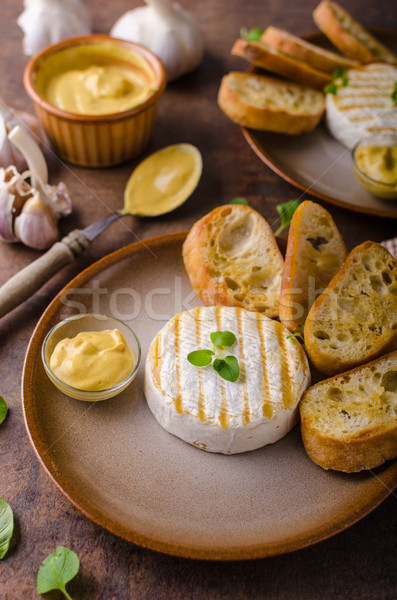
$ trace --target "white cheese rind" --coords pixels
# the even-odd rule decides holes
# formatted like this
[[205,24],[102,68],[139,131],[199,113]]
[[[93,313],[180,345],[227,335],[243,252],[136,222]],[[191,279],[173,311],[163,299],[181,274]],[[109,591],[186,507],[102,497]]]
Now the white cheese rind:
[[326,124],[331,134],[346,147],[351,148],[361,139],[370,135],[397,133],[397,106],[393,105],[391,94],[394,88],[394,84],[397,79],[397,67],[385,64],[372,64],[356,69],[352,69],[347,72],[348,86],[338,88],[336,95],[328,93],[326,97]]
[[[310,382],[310,371],[305,353],[296,339],[287,339],[288,331],[279,323],[260,314],[234,307],[201,307],[174,316],[152,341],[146,361],[144,391],[149,406],[157,421],[169,432],[191,444],[208,451],[231,454],[253,450],[278,440],[291,430],[297,419],[297,407],[302,394]],[[236,356],[240,366],[240,378],[235,382],[226,381],[211,367],[195,367],[187,361],[187,354],[196,349],[211,348],[210,333],[221,330],[233,331],[238,343],[224,352]]]

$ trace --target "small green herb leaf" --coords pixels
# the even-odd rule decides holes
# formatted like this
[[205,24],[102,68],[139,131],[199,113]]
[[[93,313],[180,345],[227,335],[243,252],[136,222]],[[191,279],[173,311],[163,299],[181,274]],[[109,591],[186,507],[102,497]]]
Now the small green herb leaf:
[[188,354],[187,359],[192,365],[202,367],[211,364],[214,353],[212,350],[206,349],[201,350],[193,351]]
[[231,355],[227,355],[224,359],[217,358],[214,360],[213,367],[219,374],[223,379],[233,382],[237,380],[239,376],[239,367],[238,362],[236,357]]
[[236,336],[232,332],[228,331],[217,331],[210,334],[210,338],[215,347],[228,347],[233,346],[236,342]]
[[286,336],[286,339],[291,339],[300,338],[303,342],[304,340],[303,335],[299,332],[295,332],[297,333],[291,333],[291,334]]
[[339,88],[339,86],[335,83],[331,83],[327,85],[326,85],[323,90],[325,94],[331,94],[336,95]]
[[281,219],[281,224],[275,233],[275,236],[279,235],[286,227],[290,225],[294,214],[300,203],[299,199],[295,199],[282,204],[275,206],[280,215]]
[[305,324],[303,323],[299,324],[298,323],[298,327],[301,331],[303,335],[304,334],[304,330]]
[[241,36],[247,40],[250,41],[259,41],[261,38],[264,32],[264,30],[260,28],[256,27],[255,27],[248,30],[244,29],[241,32]]
[[0,559],[2,559],[6,554],[8,550],[12,536],[13,532],[14,522],[13,516],[13,512],[9,504],[4,499],[0,498]]
[[249,203],[245,198],[241,197],[237,197],[233,199],[228,203],[231,204],[240,204],[249,206]]
[[4,420],[6,416],[8,408],[6,403],[4,399],[0,396],[0,422],[1,424]]
[[55,552],[45,559],[40,567],[37,578],[37,591],[41,594],[45,593],[51,590],[58,589],[70,600],[72,600],[70,596],[67,592],[65,586],[69,581],[75,577],[79,569],[79,559],[76,553],[65,547],[58,546]]
[[394,106],[395,105],[397,105],[397,80],[395,83],[394,81],[394,86],[393,90],[391,94],[391,98],[392,98]]
[[344,68],[337,68],[332,74],[332,78],[335,79],[342,78],[346,76],[347,74],[347,70]]

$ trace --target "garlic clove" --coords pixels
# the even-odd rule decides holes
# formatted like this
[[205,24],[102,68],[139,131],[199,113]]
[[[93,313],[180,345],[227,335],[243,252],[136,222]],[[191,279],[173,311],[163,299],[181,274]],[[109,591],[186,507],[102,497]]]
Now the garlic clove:
[[51,209],[40,197],[39,193],[35,191],[34,195],[25,202],[21,214],[15,219],[14,232],[17,238],[27,246],[36,249],[43,250],[49,248],[53,243],[57,241],[59,236],[56,219]]
[[15,219],[20,213],[27,199],[32,196],[32,188],[23,178],[18,172],[15,166],[11,165],[6,169],[0,168],[0,240],[8,242],[13,242],[18,241],[14,233],[14,225]]
[[17,125],[18,125],[27,131],[38,140],[42,140],[43,135],[37,118],[25,112],[12,110],[4,103],[0,96],[0,166],[6,167],[9,165],[15,165],[18,171],[21,172],[27,168],[27,163],[25,158],[19,149],[11,143],[8,137],[8,133]]
[[60,182],[56,185],[46,185],[42,187],[43,199],[50,207],[56,218],[59,218],[71,214],[72,210],[72,202],[66,186],[63,182]]
[[31,178],[32,186],[39,189],[48,182],[48,170],[46,161],[43,153],[34,139],[26,130],[17,125],[12,129],[8,135],[9,140],[18,148],[25,158],[31,174]]
[[13,204],[15,197],[11,194],[5,189],[0,189],[0,240],[7,242],[13,242],[18,241],[13,231],[13,220],[14,222],[12,211]]

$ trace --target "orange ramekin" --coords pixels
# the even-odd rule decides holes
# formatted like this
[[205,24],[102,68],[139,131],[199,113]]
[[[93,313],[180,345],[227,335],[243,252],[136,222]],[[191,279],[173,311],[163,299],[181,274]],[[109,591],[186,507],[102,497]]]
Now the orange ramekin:
[[[56,153],[68,162],[84,167],[107,167],[117,165],[133,158],[141,153],[148,145],[155,121],[159,101],[166,87],[166,76],[163,64],[153,53],[141,45],[99,34],[70,38],[47,47],[29,61],[24,72],[23,80],[26,91],[34,104],[37,115],[53,145]],[[154,75],[156,83],[155,90],[143,103],[129,110],[103,115],[86,115],[74,113],[61,109],[48,102],[36,86],[36,75],[48,57],[66,49],[81,45],[99,44],[104,42],[109,42],[138,54],[145,60]]]

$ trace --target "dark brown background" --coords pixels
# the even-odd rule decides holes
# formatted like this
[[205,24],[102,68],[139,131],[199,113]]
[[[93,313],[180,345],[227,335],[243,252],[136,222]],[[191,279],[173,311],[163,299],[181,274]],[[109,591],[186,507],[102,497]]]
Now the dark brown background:
[[[7,499],[14,509],[16,526],[11,549],[0,565],[0,600],[37,599],[36,578],[41,561],[59,545],[64,545],[78,552],[81,563],[80,574],[67,588],[75,600],[169,599],[235,599],[312,600],[316,599],[387,600],[397,597],[395,538],[396,495],[392,495],[367,517],[333,538],[306,549],[282,556],[250,562],[224,563],[197,562],[158,554],[118,539],[81,515],[57,490],[40,467],[27,438],[23,422],[20,400],[20,381],[24,355],[29,338],[40,315],[57,292],[82,269],[104,255],[126,244],[163,233],[185,230],[208,210],[237,196],[244,196],[273,224],[277,217],[275,205],[297,196],[296,190],[263,165],[247,145],[238,126],[227,120],[217,107],[216,96],[221,76],[230,70],[246,69],[246,64],[228,54],[241,26],[279,25],[300,35],[315,30],[311,15],[316,1],[262,0],[181,0],[183,6],[199,20],[206,37],[206,53],[203,63],[197,71],[169,85],[163,99],[154,135],[147,154],[165,145],[185,141],[197,145],[203,154],[204,164],[202,180],[192,198],[180,209],[167,217],[145,220],[132,219],[126,224],[118,223],[101,236],[75,264],[63,270],[29,301],[0,321],[0,393],[7,401],[11,411],[0,429],[0,497]],[[99,171],[65,166],[47,152],[52,182],[63,179],[73,194],[74,213],[61,224],[62,233],[88,224],[121,205],[124,184],[137,161],[111,170]],[[22,35],[15,21],[22,10],[22,1],[2,0],[0,19],[0,92],[5,102],[18,109],[33,110],[22,86],[22,73],[27,60],[22,53]],[[397,235],[396,221],[378,219],[328,206],[349,247],[368,239],[379,241]],[[389,0],[345,0],[344,6],[367,26],[397,27],[395,4]],[[106,32],[123,12],[138,3],[120,0],[89,2],[95,32]],[[0,284],[36,257],[37,253],[17,245],[0,244]],[[56,592],[46,596],[54,599],[62,597]]]

